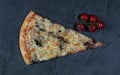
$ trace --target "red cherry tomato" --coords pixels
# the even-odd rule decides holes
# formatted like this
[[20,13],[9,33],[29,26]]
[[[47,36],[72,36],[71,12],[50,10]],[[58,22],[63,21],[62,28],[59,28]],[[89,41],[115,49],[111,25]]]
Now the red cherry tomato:
[[91,20],[89,21],[93,23],[98,21],[98,17],[95,15],[91,15],[89,20]]
[[92,24],[88,27],[88,31],[91,32],[95,32],[96,30],[96,28],[94,24]]
[[75,27],[77,30],[78,31],[84,31],[86,29],[84,24],[78,23],[75,25]]
[[80,15],[80,20],[83,20],[87,22],[89,18],[88,14],[84,13]]
[[105,23],[101,21],[102,22],[98,22],[98,24],[97,28],[99,29],[103,29],[105,27]]

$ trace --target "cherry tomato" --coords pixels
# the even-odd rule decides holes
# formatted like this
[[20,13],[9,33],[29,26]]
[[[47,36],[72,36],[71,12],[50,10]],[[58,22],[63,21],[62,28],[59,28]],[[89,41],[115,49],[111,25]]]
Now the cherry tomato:
[[80,23],[77,23],[75,26],[75,27],[77,30],[78,31],[84,31],[86,29],[84,24]]
[[96,30],[96,28],[94,24],[90,24],[92,25],[88,26],[88,31],[91,32],[95,32]]
[[97,28],[99,29],[103,29],[105,27],[105,23],[101,21],[102,22],[98,22]]
[[92,22],[93,23],[98,21],[98,17],[95,15],[91,15],[89,19],[91,23]]
[[80,15],[80,20],[83,20],[87,22],[89,18],[88,14],[84,13]]

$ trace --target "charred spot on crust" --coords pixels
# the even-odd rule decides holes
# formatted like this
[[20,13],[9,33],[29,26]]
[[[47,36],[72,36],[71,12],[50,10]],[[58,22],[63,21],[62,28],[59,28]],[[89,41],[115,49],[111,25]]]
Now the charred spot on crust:
[[85,41],[84,46],[86,46],[87,49],[92,49],[93,48],[93,44],[89,43],[90,42],[86,42]]
[[37,39],[34,39],[34,40],[36,44],[36,45],[40,46],[44,46],[42,44],[42,41]]

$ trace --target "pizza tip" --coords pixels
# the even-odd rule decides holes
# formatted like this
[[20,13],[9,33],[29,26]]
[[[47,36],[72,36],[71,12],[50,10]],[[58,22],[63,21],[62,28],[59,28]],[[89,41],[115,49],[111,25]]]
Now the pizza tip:
[[105,44],[101,42],[97,42],[94,44],[94,48],[105,46]]

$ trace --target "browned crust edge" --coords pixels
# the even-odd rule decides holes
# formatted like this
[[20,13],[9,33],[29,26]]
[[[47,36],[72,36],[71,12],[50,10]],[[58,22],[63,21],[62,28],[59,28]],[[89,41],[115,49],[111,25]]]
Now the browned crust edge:
[[24,20],[23,24],[22,25],[20,30],[19,41],[19,45],[22,56],[26,64],[28,65],[33,63],[32,60],[31,55],[29,51],[26,46],[26,42],[25,44],[26,41],[25,36],[26,38],[25,31],[29,22],[28,21],[35,13],[32,11],[31,10]]

